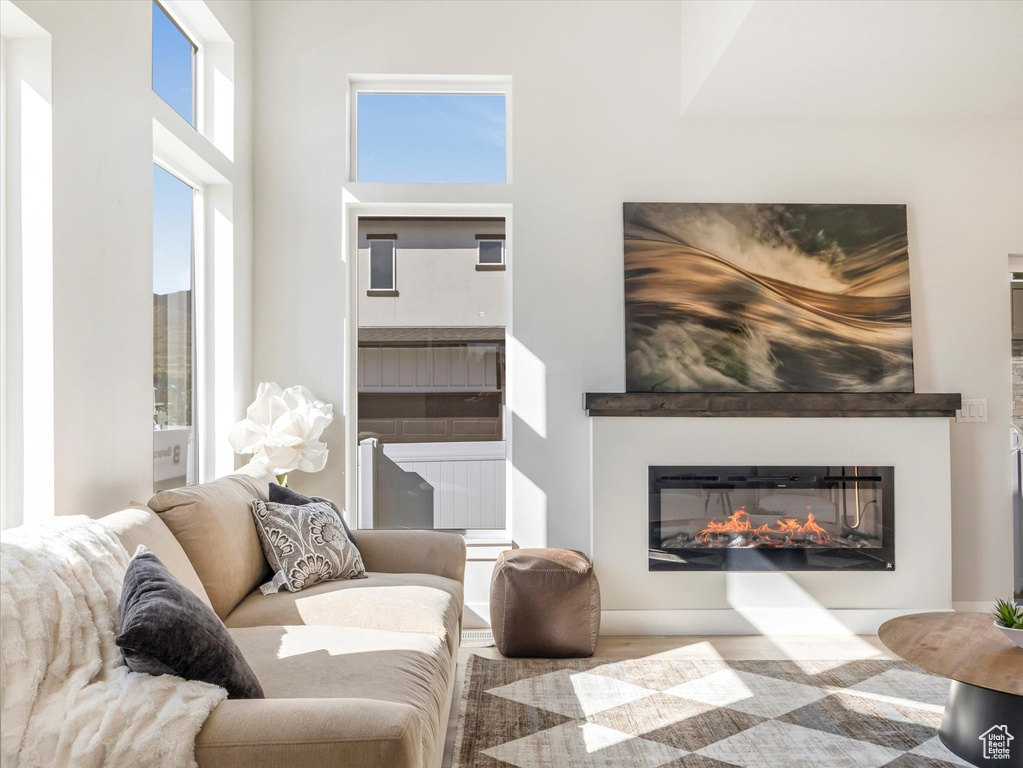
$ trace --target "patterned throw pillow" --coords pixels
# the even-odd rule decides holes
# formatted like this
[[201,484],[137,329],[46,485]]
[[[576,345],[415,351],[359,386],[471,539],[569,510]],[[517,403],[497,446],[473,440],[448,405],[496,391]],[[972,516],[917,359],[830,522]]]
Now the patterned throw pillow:
[[301,506],[315,502],[323,502],[329,504],[334,511],[338,514],[349,538],[357,548],[359,543],[341,514],[336,503],[328,499],[320,497],[307,497],[286,486],[281,486],[275,483],[269,483],[268,501],[295,506]]
[[318,502],[297,506],[257,500],[250,502],[263,552],[275,573],[272,580],[259,588],[264,595],[278,592],[281,588],[296,592],[321,581],[366,578],[366,572],[360,553],[348,537],[340,517],[328,503]]

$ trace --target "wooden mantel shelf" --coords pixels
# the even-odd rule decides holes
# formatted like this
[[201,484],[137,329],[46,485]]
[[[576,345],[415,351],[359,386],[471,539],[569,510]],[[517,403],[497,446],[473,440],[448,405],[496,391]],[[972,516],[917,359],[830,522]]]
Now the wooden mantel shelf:
[[962,394],[933,393],[655,393],[585,393],[584,407],[591,417],[853,417],[953,417],[962,404]]

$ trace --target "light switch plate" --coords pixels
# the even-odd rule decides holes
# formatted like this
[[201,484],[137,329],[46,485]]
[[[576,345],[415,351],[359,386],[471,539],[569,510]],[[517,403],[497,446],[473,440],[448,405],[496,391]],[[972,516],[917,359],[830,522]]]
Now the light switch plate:
[[963,399],[961,409],[956,411],[956,421],[959,423],[972,423],[987,422],[988,418],[988,401],[985,399]]

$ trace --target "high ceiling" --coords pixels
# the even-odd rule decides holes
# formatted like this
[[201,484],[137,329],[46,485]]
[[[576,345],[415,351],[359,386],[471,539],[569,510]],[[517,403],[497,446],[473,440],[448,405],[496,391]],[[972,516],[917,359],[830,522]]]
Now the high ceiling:
[[1019,0],[831,0],[736,0],[732,2],[682,0],[682,111],[686,117],[841,118],[1023,118],[1023,3]]

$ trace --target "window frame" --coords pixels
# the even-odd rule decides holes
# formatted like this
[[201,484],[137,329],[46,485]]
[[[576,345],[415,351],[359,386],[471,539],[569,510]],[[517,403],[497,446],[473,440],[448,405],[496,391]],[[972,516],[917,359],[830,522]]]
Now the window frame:
[[[368,247],[367,294],[373,296],[392,296],[397,295],[396,254],[396,236],[367,235]],[[373,287],[373,247],[374,243],[390,243],[391,273],[391,285],[387,287]]]
[[[493,269],[504,268],[506,263],[505,242],[504,237],[477,235],[477,252],[476,267],[486,269]],[[501,247],[500,252],[500,262],[486,262],[482,261],[482,245],[485,243],[499,243]]]
[[[154,6],[158,7],[191,45],[192,50],[191,59],[191,71],[192,121],[188,123],[191,127],[201,134],[205,135],[204,127],[205,119],[205,100],[203,92],[204,79],[201,75],[203,62],[203,44],[201,38],[194,31],[190,31],[189,26],[169,3],[158,0],[151,0]],[[154,93],[169,106],[172,106],[155,90],[153,61],[155,54],[152,44],[152,29],[150,39],[151,50],[150,61],[151,72],[150,85]]]
[[[206,420],[206,355],[207,351],[206,328],[206,263],[205,256],[206,234],[206,185],[176,164],[154,152],[152,163],[192,189],[191,264],[191,318],[192,374],[191,389],[192,443],[194,451],[192,462],[193,484],[198,484],[206,481],[206,441],[207,437]],[[186,466],[186,479],[189,470]]]
[[[346,177],[350,183],[358,183],[358,96],[362,93],[399,94],[503,94],[505,98],[505,184],[478,183],[469,186],[491,186],[500,187],[512,184],[512,78],[508,76],[417,76],[349,75],[347,81],[348,143],[346,149]],[[405,184],[416,185],[444,185],[444,182],[361,182],[368,184],[386,184],[391,187]]]
[[[511,202],[460,203],[396,202],[392,200],[364,201],[346,193],[342,200],[342,238],[341,257],[347,276],[344,322],[346,330],[343,343],[345,435],[345,497],[348,501],[343,512],[352,530],[377,530],[372,528],[360,528],[359,514],[358,385],[358,303],[361,269],[359,254],[362,243],[359,233],[360,218],[454,218],[486,216],[504,219],[506,263],[509,273],[515,270],[514,211]],[[470,549],[470,559],[489,561],[514,544],[515,506],[516,488],[521,488],[521,472],[515,465],[515,440],[513,418],[522,380],[513,375],[519,356],[532,354],[516,340],[514,316],[511,310],[513,298],[512,279],[510,274],[506,282],[505,297],[507,310],[505,360],[505,417],[506,529],[466,529],[460,532]],[[401,195],[398,190],[390,194]]]
[[237,345],[248,343],[246,327],[237,321],[236,244],[234,217],[236,186],[240,181],[235,163],[235,42],[207,3],[191,0],[156,0],[163,10],[196,47],[195,74],[196,123],[192,126],[155,92],[150,93],[154,162],[202,193],[196,196],[193,219],[195,231],[194,272],[195,286],[196,382],[195,421],[199,483],[235,470],[236,458],[227,439],[241,400],[250,401],[250,384],[237,354]]

